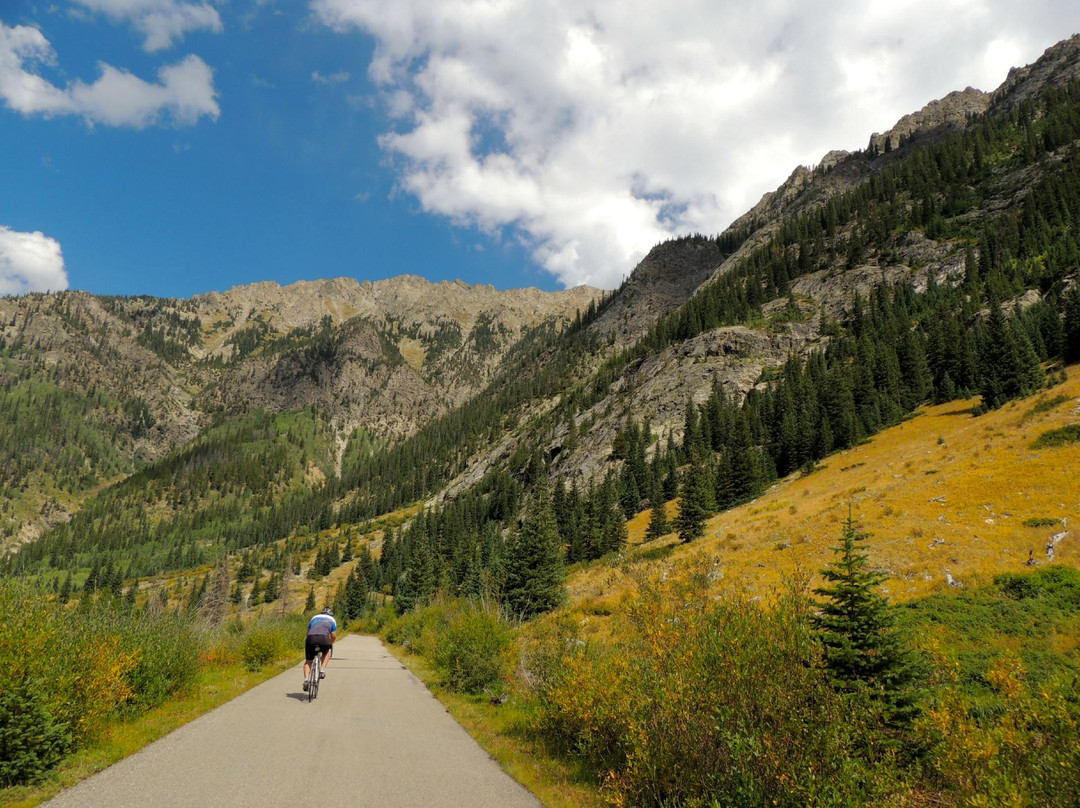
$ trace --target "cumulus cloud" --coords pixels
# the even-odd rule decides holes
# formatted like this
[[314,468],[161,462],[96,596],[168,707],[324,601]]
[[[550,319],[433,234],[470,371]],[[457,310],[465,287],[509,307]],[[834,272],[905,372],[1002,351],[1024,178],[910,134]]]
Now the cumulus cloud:
[[55,53],[41,31],[29,26],[8,27],[0,22],[0,98],[12,109],[26,115],[79,115],[89,123],[140,128],[159,122],[165,115],[176,125],[192,125],[203,115],[216,119],[220,113],[210,67],[197,56],[191,54],[178,63],[159,69],[157,83],[148,82],[128,72],[99,62],[100,77],[90,85],[78,79],[64,88],[57,87],[36,73],[35,68],[56,63]]
[[104,14],[115,22],[127,22],[145,36],[144,49],[150,53],[171,47],[174,41],[182,38],[188,31],[204,29],[220,32],[224,29],[216,8],[208,3],[193,3],[176,0],[74,0],[79,4],[92,11]]
[[1036,58],[1043,48],[1080,29],[1080,6],[1058,0],[913,0],[900,4],[779,0],[750,4],[728,0],[310,0],[316,18],[338,32],[366,32],[377,43],[368,75],[385,93],[386,108],[396,122],[379,143],[397,161],[401,187],[416,196],[424,210],[491,233],[508,232],[528,246],[538,262],[566,284],[615,285],[653,244],[676,233],[720,231],[801,164],[813,164],[832,148],[862,148],[872,132],[888,129],[898,118],[951,91],[971,84],[989,91],[1003,80],[1009,67]]
[[58,291],[69,288],[60,243],[40,232],[20,232],[0,224],[0,295],[16,295],[37,291]]

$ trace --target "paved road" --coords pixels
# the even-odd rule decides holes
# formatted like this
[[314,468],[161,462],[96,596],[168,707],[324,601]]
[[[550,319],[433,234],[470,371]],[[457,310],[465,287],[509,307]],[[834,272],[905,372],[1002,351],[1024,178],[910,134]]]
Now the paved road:
[[334,808],[541,808],[538,801],[497,766],[414,676],[395,661],[376,638],[352,635],[339,640],[316,702],[308,703],[301,689],[302,671],[299,666],[261,685],[47,802],[52,808],[79,808],[90,806],[169,808],[272,808],[276,806]]

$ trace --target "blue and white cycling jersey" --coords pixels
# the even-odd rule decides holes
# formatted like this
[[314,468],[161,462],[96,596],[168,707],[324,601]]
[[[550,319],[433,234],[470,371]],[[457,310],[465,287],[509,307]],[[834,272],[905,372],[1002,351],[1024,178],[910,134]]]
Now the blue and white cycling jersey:
[[333,616],[323,613],[321,613],[314,616],[308,624],[307,635],[329,635],[336,632],[337,628],[336,621]]

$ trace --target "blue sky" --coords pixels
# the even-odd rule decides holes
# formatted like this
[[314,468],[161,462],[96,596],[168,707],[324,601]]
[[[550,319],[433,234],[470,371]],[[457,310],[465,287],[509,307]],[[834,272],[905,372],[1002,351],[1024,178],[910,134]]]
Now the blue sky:
[[1044,0],[913,0],[879,9],[862,2],[637,0],[6,0],[0,4],[0,294],[69,287],[97,293],[183,297],[242,284],[346,276],[374,280],[404,273],[513,287],[615,286],[654,243],[676,234],[720,231],[801,164],[812,165],[832,148],[854,149],[928,101],[969,85],[991,91],[1011,67],[1032,62],[1049,45],[1080,31],[1079,4]]

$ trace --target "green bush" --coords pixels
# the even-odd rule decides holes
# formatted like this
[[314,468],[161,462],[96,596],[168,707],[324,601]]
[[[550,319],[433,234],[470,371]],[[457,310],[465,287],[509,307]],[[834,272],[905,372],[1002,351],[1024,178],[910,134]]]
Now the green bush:
[[433,661],[445,684],[456,691],[475,694],[494,684],[504,676],[505,666],[503,656],[511,640],[510,629],[494,607],[478,604],[464,603],[450,615],[447,623],[437,637]]
[[23,680],[13,686],[0,689],[0,788],[32,782],[38,779],[62,759],[71,745],[71,738],[64,725],[57,722],[49,712],[43,696],[42,683]]
[[1036,449],[1043,448],[1053,448],[1080,441],[1080,424],[1070,424],[1066,426],[1045,432],[1036,439],[1032,444],[1032,448]]
[[272,618],[260,620],[246,628],[240,643],[240,656],[249,670],[255,670],[292,654],[299,654],[302,648],[304,619],[301,615],[283,618]]
[[121,651],[134,661],[125,678],[131,692],[124,705],[126,711],[140,711],[158,705],[193,682],[200,668],[200,652],[205,638],[187,618],[171,613],[132,608],[107,595],[87,610],[77,610],[65,618],[78,641],[84,642],[90,638],[115,638]]
[[464,600],[440,599],[429,606],[411,611],[387,621],[383,626],[382,637],[385,641],[401,646],[425,658],[441,676],[444,685],[459,692],[476,694],[503,678],[506,672],[504,654],[511,642],[511,629],[501,616],[496,606]]
[[[12,713],[19,711],[19,720],[3,720],[3,725],[7,778],[36,777],[68,749],[80,746],[95,732],[103,718],[133,695],[128,677],[136,663],[136,654],[124,646],[122,635],[95,622],[93,611],[78,614],[65,612],[62,607],[17,582],[0,579],[0,693],[12,694],[4,709]],[[42,655],[30,649],[47,649],[47,676],[41,668]],[[25,683],[34,678],[33,696],[28,696]]]
[[1032,688],[1017,657],[1006,654],[999,658],[986,676],[997,697],[998,707],[991,711],[979,710],[964,688],[955,683],[940,690],[923,723],[924,732],[938,741],[930,759],[951,806],[1039,806],[1043,808],[1074,808],[1080,804],[1080,707],[1075,678],[1054,679]]
[[445,601],[440,600],[426,608],[412,610],[387,622],[384,627],[382,636],[386,641],[403,647],[433,662],[436,651],[437,639],[444,630],[449,621],[448,608]]

